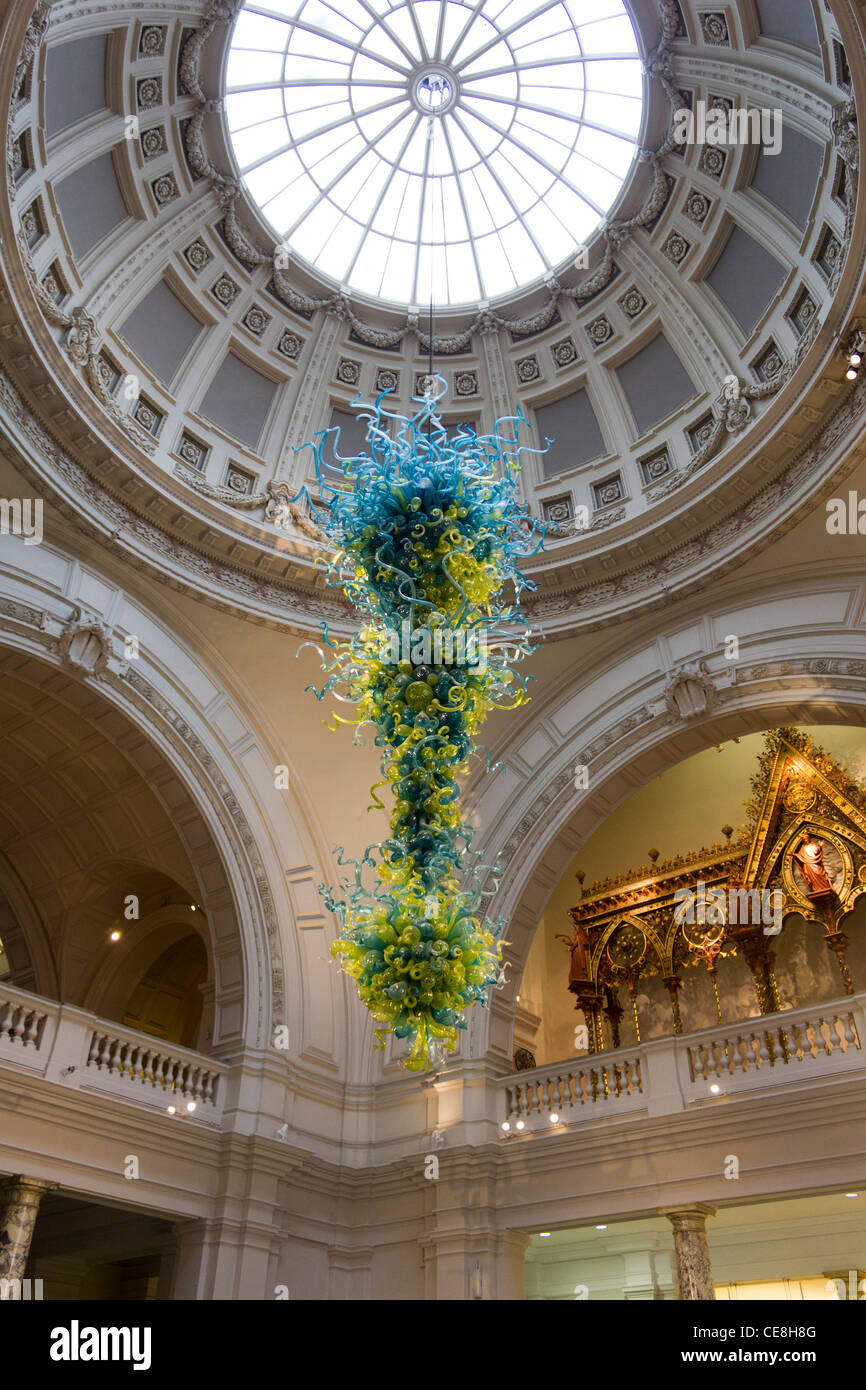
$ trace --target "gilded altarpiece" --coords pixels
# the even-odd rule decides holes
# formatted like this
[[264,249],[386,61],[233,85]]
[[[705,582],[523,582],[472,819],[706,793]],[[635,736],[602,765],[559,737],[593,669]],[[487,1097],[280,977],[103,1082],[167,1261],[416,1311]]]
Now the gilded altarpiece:
[[590,1052],[619,1047],[621,1022],[627,1008],[632,1015],[636,1040],[640,1041],[639,992],[652,977],[660,977],[670,1001],[670,1033],[683,1033],[681,994],[695,982],[698,970],[709,975],[718,1022],[725,1022],[720,988],[727,962],[739,955],[749,967],[756,1005],[750,1016],[778,1013],[782,1008],[776,976],[777,947],[794,917],[819,926],[838,975],[839,994],[856,990],[847,959],[849,940],[844,921],[866,890],[866,790],[802,731],[785,728],[768,733],[753,779],[746,824],[738,831],[723,825],[724,843],[659,862],[658,851],[649,851],[650,864],[592,885],[570,911],[574,932],[560,936],[571,956],[568,986],[585,1018]]

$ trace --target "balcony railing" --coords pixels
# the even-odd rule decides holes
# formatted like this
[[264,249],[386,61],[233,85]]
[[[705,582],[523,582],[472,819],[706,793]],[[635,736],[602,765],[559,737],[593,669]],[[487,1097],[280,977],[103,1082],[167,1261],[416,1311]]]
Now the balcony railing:
[[165,1110],[172,1103],[180,1109],[194,1103],[194,1118],[213,1124],[221,1120],[227,1067],[212,1058],[101,1019],[91,1013],[66,1004],[60,1004],[0,982],[0,1060],[72,1089],[106,1093]]
[[850,1071],[866,1072],[866,992],[849,997],[677,1037],[655,1040],[630,1048],[563,1061],[501,1078],[496,1084],[502,1092],[501,1119],[528,1132],[549,1128],[551,1114],[570,1124],[639,1111],[655,1115],[673,1113],[713,1099],[801,1080],[829,1077]]

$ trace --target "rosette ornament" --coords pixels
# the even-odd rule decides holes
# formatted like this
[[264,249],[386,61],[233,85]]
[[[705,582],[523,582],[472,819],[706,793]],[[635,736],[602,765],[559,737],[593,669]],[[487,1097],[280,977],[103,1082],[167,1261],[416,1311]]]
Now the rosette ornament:
[[[482,904],[496,889],[500,866],[483,864],[460,814],[459,783],[475,753],[488,757],[475,739],[490,709],[513,709],[527,701],[526,682],[515,669],[532,649],[519,601],[528,584],[516,562],[541,547],[544,528],[523,508],[517,486],[520,415],[499,421],[488,436],[464,426],[449,431],[439,417],[431,391],[413,418],[386,412],[381,399],[368,411],[366,451],[329,466],[324,459],[324,440],[332,433],[339,449],[339,430],[325,431],[314,446],[321,499],[309,505],[332,545],[328,581],[343,588],[364,619],[354,636],[319,648],[327,678],[316,694],[354,705],[354,718],[334,714],[334,724],[373,725],[382,755],[383,783],[393,793],[389,837],[369,847],[361,860],[339,860],[354,869],[337,890],[320,888],[341,929],[331,951],[341,961],[380,1030],[408,1040],[404,1066],[424,1070],[455,1048],[465,1011],[504,979],[501,962],[503,920],[490,921]],[[373,805],[385,806],[373,789]]]

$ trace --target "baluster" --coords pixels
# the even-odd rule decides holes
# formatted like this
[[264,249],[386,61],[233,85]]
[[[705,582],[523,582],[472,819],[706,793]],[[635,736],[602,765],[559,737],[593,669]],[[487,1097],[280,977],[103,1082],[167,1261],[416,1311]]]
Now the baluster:
[[789,1063],[790,1055],[788,1034],[784,1027],[780,1027],[777,1031],[777,1036],[779,1041],[782,1058],[785,1064]]
[[793,1051],[798,1061],[803,1061],[805,1054],[805,1042],[803,1036],[803,1031],[800,1024],[793,1024],[791,1028],[791,1033],[793,1044]]
[[8,1031],[12,1016],[13,1008],[11,1001],[3,999],[0,1003],[0,1036]]
[[97,1064],[99,1069],[109,1066],[111,1053],[112,1041],[107,1034],[101,1036],[100,1045],[100,1050]]
[[715,1076],[719,1077],[722,1072],[722,1048],[717,1040],[713,1040],[711,1048],[711,1055]]
[[848,1014],[848,1022],[851,1034],[851,1038],[858,1050],[861,1048],[861,1045],[855,1019],[853,1014]]
[[809,1051],[814,1060],[818,1056],[817,1037],[815,1026],[809,1021],[805,1026],[805,1034],[809,1044]]
[[598,1097],[599,1088],[598,1084],[599,1080],[598,1072],[593,1068],[590,1073],[592,1096],[593,1102],[597,1101]]
[[834,1027],[838,1040],[837,1046],[843,1053],[846,1053],[850,1044],[847,1034],[845,1021],[837,1015],[834,1021]]
[[755,1067],[758,1071],[763,1064],[765,1057],[763,1047],[763,1035],[752,1033],[750,1040],[750,1047]]
[[86,1066],[96,1063],[98,1064],[99,1046],[99,1037],[98,1033],[94,1031],[91,1036],[87,1059]]
[[24,1029],[22,1035],[22,1042],[24,1046],[34,1042],[38,1029],[41,1016],[34,1010],[29,1010],[24,1019]]
[[821,1036],[824,1043],[824,1050],[827,1056],[832,1054],[833,1049],[830,1032],[830,1027],[828,1021],[822,1018],[820,1021],[819,1030]]
[[641,1094],[643,1091],[642,1078],[642,1067],[641,1060],[639,1057],[635,1059],[635,1067],[637,1083],[637,1089]]
[[747,1040],[740,1034],[737,1040],[737,1053],[738,1051],[737,1063],[739,1070],[745,1074],[748,1070],[750,1065],[751,1059]]
[[10,1034],[13,1040],[20,1040],[23,1034],[25,1027],[25,1020],[26,1016],[23,1007],[19,1005],[15,1009]]

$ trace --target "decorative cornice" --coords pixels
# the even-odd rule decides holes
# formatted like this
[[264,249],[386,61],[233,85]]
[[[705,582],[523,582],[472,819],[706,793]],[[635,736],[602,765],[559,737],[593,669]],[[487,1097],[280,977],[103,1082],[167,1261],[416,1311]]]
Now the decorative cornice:
[[[107,535],[117,545],[125,536],[151,551],[152,560],[143,560],[140,549],[124,548],[124,558],[161,581],[180,587],[190,586],[207,602],[226,611],[249,611],[248,602],[267,606],[272,613],[260,617],[266,624],[306,633],[325,622],[338,629],[345,627],[350,612],[346,603],[331,595],[312,596],[228,565],[222,565],[184,541],[172,537],[109,493],[53,439],[26,406],[7,376],[0,370],[0,411],[14,428],[19,430],[41,461],[38,472],[19,450],[16,459],[27,475],[35,477],[43,490],[55,476],[59,484],[55,495],[61,506],[65,488],[77,495],[75,522],[105,541]],[[277,508],[283,501],[279,484],[267,498]],[[220,597],[202,584],[218,585]]]

